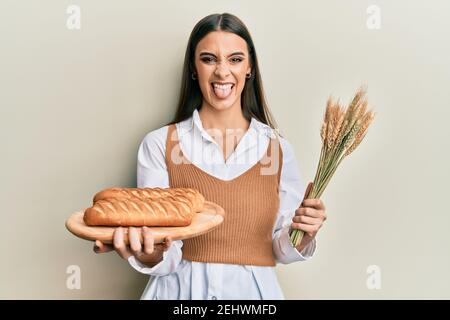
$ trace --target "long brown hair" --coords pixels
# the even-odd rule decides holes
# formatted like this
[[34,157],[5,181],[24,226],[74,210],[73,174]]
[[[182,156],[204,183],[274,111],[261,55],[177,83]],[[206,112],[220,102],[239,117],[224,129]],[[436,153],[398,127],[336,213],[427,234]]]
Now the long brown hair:
[[195,109],[200,110],[202,102],[202,94],[198,82],[192,79],[191,75],[195,69],[195,49],[200,40],[210,32],[215,31],[224,31],[233,33],[241,37],[246,41],[248,48],[251,66],[252,66],[251,77],[247,79],[241,95],[241,105],[244,117],[249,121],[253,117],[275,129],[277,128],[276,123],[268,107],[265,97],[255,49],[250,33],[242,21],[237,16],[227,13],[209,15],[200,20],[194,27],[190,35],[185,54],[179,99],[178,105],[175,117],[169,124],[180,122],[192,116]]

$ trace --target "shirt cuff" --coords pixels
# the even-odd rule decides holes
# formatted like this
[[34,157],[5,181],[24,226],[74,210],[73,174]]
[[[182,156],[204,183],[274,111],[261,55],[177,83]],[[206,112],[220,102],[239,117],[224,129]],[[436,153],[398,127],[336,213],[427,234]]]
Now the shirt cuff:
[[316,247],[316,238],[312,239],[310,243],[304,247],[302,251],[300,252],[294,247],[290,240],[289,233],[290,226],[287,226],[282,229],[280,236],[280,241],[281,247],[285,249],[285,260],[293,262],[296,261],[305,261],[311,258],[314,254]]
[[128,263],[137,271],[144,274],[151,275],[158,275],[158,272],[161,268],[163,266],[167,251],[163,252],[163,258],[159,263],[152,267],[150,267],[146,265],[141,262],[134,256],[133,255],[128,258]]

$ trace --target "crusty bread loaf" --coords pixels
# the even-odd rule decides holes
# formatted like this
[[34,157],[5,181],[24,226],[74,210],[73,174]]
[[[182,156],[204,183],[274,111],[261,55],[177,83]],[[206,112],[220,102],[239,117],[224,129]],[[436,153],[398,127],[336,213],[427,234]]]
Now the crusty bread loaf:
[[205,200],[202,194],[195,189],[189,188],[108,188],[97,193],[93,199],[93,206],[85,210],[84,217],[84,221],[86,225],[95,226],[186,226],[190,224],[195,213],[203,210]]
[[91,207],[85,210],[84,219],[85,225],[96,226],[186,226],[190,224],[195,213],[191,206],[182,201],[179,201],[175,198],[166,198],[155,201],[142,200],[138,198],[122,199],[108,198],[99,200]]
[[138,198],[144,200],[151,200],[155,201],[162,198],[170,197],[174,197],[181,201],[185,202],[192,206],[194,211],[198,212],[202,211],[205,200],[203,196],[198,190],[191,188],[120,188],[109,188],[101,191],[96,194],[93,199],[93,205],[99,200],[111,198],[122,199],[127,199]]

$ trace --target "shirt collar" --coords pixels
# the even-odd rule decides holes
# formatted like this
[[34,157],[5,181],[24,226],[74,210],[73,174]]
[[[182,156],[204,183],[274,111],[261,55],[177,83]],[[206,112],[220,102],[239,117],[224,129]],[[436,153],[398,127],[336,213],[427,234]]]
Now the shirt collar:
[[[199,114],[197,109],[195,109],[191,117],[179,123],[178,130],[179,138],[186,134],[192,130],[197,130],[202,136],[205,140],[211,142],[215,143],[215,142],[203,127]],[[251,120],[248,133],[250,135],[265,135],[270,138],[275,138],[276,136],[273,129],[268,125],[263,123],[256,119],[257,118],[252,117]]]

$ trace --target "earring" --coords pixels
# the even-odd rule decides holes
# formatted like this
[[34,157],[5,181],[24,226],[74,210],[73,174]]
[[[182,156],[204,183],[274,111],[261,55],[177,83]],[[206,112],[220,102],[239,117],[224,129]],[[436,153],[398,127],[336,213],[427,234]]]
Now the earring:
[[246,78],[251,78],[251,75],[253,74],[249,73],[247,75],[246,73]]
[[193,80],[197,80],[197,78],[193,72],[191,75],[191,77]]

